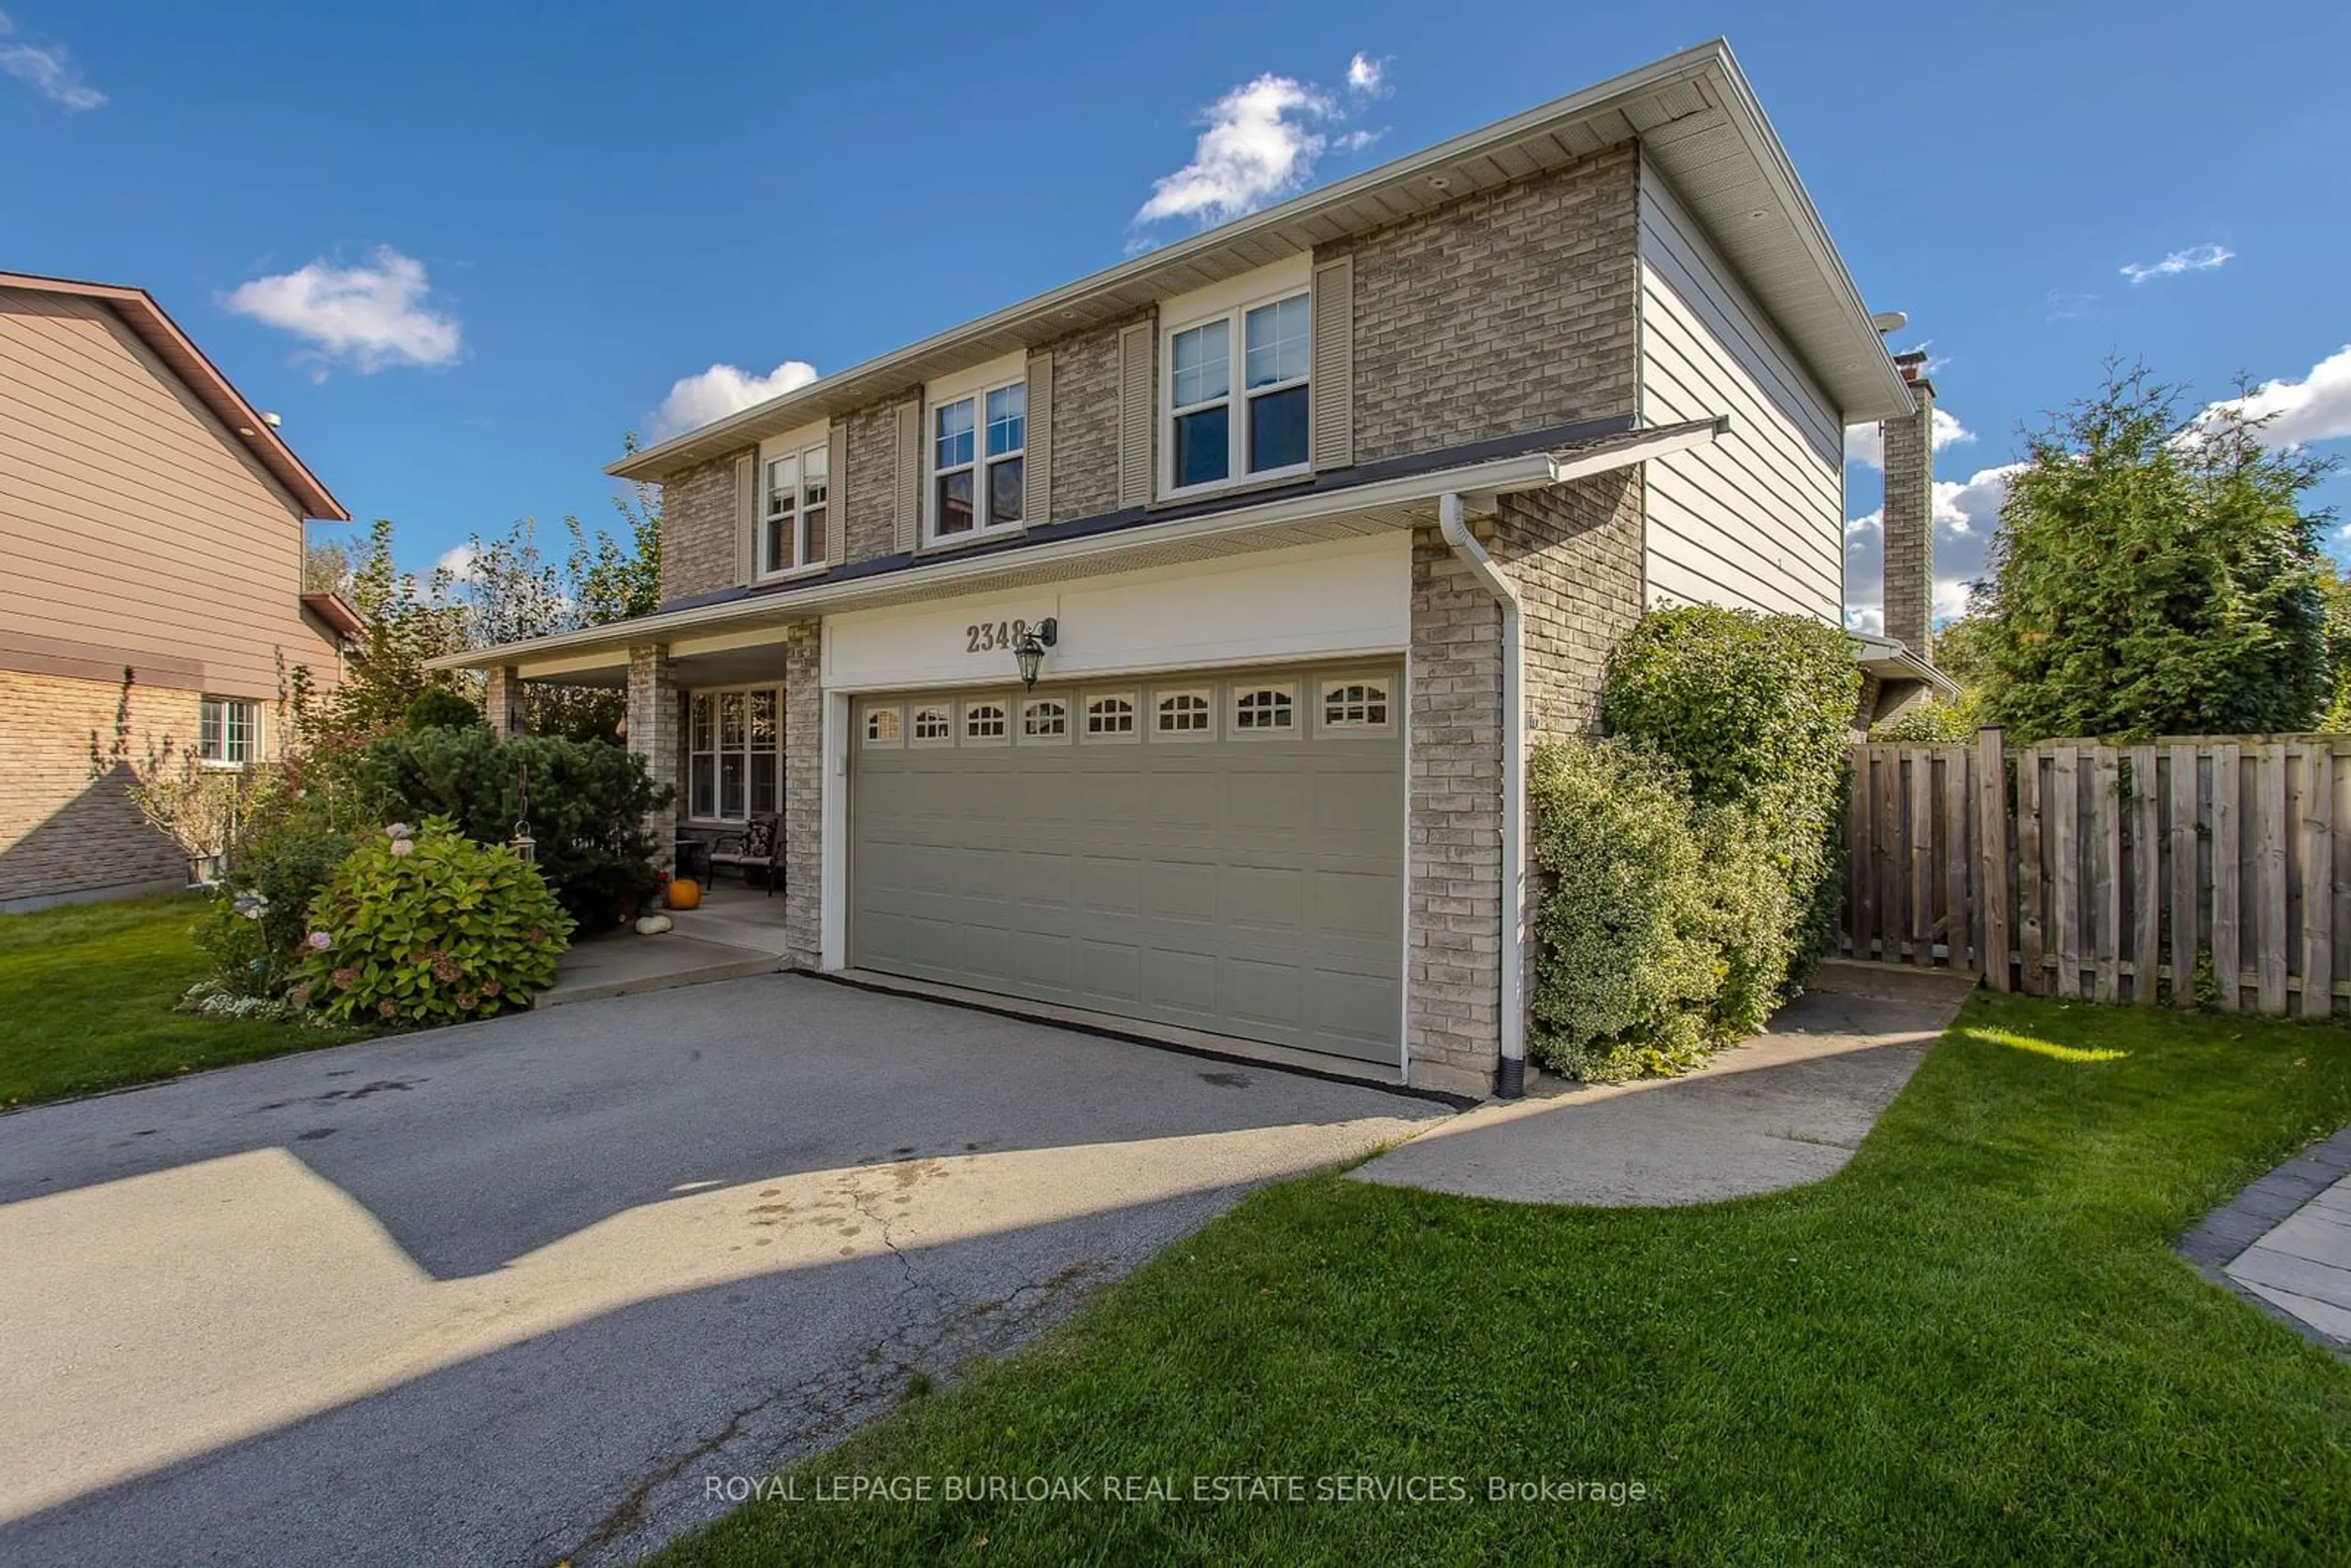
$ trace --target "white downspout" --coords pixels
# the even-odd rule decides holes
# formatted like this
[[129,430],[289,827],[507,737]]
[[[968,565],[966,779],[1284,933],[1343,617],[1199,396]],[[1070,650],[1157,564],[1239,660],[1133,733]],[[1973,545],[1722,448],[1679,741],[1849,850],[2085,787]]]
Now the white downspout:
[[1526,735],[1521,606],[1517,590],[1466,526],[1461,495],[1448,492],[1439,497],[1439,528],[1447,545],[1499,604],[1502,626],[1502,784],[1500,985],[1500,1061],[1496,1088],[1498,1098],[1516,1099],[1524,1092],[1524,993],[1526,822]]

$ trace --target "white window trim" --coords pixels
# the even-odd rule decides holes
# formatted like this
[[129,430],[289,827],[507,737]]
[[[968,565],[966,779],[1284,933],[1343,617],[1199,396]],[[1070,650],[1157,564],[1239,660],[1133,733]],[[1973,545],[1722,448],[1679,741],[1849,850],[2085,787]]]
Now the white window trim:
[[770,464],[788,457],[797,459],[802,465],[796,472],[792,535],[794,557],[798,557],[805,538],[805,460],[811,452],[823,455],[827,464],[826,524],[828,538],[838,520],[836,507],[841,479],[830,472],[830,425],[817,424],[768,439],[760,444],[754,484],[756,492],[754,553],[755,580],[763,584],[820,574],[829,564],[823,557],[778,566],[765,560],[770,522],[768,473]]
[[[951,700],[929,700],[908,704],[905,723],[905,744],[910,748],[951,748],[956,745],[956,734],[960,717],[956,704]],[[929,711],[935,711],[944,716],[946,729],[944,736],[925,737],[918,733],[918,716]]]
[[[1023,696],[1017,704],[1019,711],[1014,737],[1016,744],[1026,746],[1066,746],[1073,740],[1077,726],[1081,721],[1080,706],[1071,696],[1061,694],[1049,694],[1042,696]],[[1061,709],[1062,727],[1059,734],[1030,734],[1027,727],[1029,712],[1034,706],[1046,703],[1057,704]]]
[[[858,735],[861,747],[867,749],[903,749],[906,737],[906,716],[903,705],[893,703],[862,704],[858,711]],[[893,714],[896,719],[896,735],[883,739],[872,737],[870,727],[872,716],[884,713]]]
[[[768,814],[782,817],[784,784],[785,714],[783,687],[781,682],[756,682],[723,686],[697,686],[688,689],[684,741],[684,775],[680,802],[688,824],[729,827],[747,826],[754,817]],[[772,691],[776,699],[777,804],[770,813],[753,807],[751,758],[758,751],[750,743],[749,694]],[[744,814],[738,818],[723,814],[723,758],[728,753],[721,743],[723,735],[716,699],[730,694],[745,695]],[[706,755],[713,758],[712,813],[696,815],[693,809],[693,769],[695,758]],[[694,747],[693,706],[703,697],[712,698],[712,748],[705,753]]]
[[[1316,734],[1332,738],[1383,738],[1395,731],[1398,720],[1399,680],[1391,674],[1357,672],[1320,676],[1314,680],[1313,717]],[[1333,721],[1327,715],[1333,689],[1355,685],[1376,685],[1382,690],[1386,717],[1380,723]]]
[[[264,704],[252,698],[206,694],[200,695],[196,743],[197,765],[201,770],[222,772],[244,772],[266,756]],[[228,741],[227,706],[245,708],[249,717],[246,755],[241,758],[203,758],[203,706],[208,702],[225,705],[222,719],[222,743],[225,750]]]
[[[1179,686],[1154,687],[1148,712],[1151,740],[1155,743],[1191,743],[1214,741],[1218,734],[1217,693],[1214,686],[1188,685]],[[1205,716],[1207,722],[1203,727],[1189,729],[1171,729],[1163,727],[1162,719],[1166,716],[1162,705],[1184,696],[1196,699],[1204,706],[1193,710]]]
[[[987,450],[987,400],[989,394],[1019,384],[1025,389],[1028,376],[1026,351],[1017,351],[925,386],[921,413],[923,492],[921,508],[923,549],[954,549],[983,539],[1014,537],[1026,530],[1028,518],[999,522],[989,517],[987,472],[991,458]],[[943,535],[938,529],[937,414],[942,408],[968,399],[974,405],[973,446],[974,527],[962,532]],[[1021,446],[991,459],[1000,463],[1015,456],[1021,459],[1025,482],[1029,411],[1023,403]]]
[[[1131,688],[1090,690],[1083,693],[1075,706],[1072,716],[1072,727],[1080,743],[1097,745],[1123,745],[1140,743],[1148,710],[1144,708],[1136,691]],[[1134,727],[1123,733],[1092,733],[1086,727],[1091,706],[1096,702],[1114,699],[1126,702],[1134,720]]]
[[[960,745],[969,747],[990,747],[1009,746],[1012,742],[1014,727],[1018,721],[1018,704],[1008,696],[990,694],[964,699],[960,706],[958,739]],[[1005,727],[1001,735],[975,735],[971,727],[975,708],[995,707]]]
[[[1297,387],[1308,388],[1311,432],[1312,391],[1311,273],[1310,265],[1279,265],[1217,287],[1162,303],[1157,400],[1158,496],[1163,501],[1196,497],[1311,476],[1312,468],[1311,443],[1305,458],[1296,465],[1253,472],[1247,470],[1246,407],[1253,391],[1246,386],[1246,316],[1250,310],[1302,295],[1308,299],[1309,336],[1306,375],[1254,391],[1257,396]],[[1176,485],[1174,338],[1219,319],[1228,321],[1228,470],[1224,478],[1182,486]]]
[[[1264,740],[1294,739],[1303,737],[1306,727],[1300,702],[1299,682],[1292,679],[1236,681],[1230,685],[1226,707],[1228,736],[1234,740]],[[1288,696],[1290,723],[1286,727],[1244,727],[1240,722],[1242,698],[1263,692],[1279,692]]]

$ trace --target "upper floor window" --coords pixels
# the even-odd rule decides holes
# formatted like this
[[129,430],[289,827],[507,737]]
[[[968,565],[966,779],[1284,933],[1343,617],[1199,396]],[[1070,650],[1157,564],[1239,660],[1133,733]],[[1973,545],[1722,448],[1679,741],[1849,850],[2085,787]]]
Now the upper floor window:
[[758,573],[764,576],[820,564],[826,558],[829,507],[829,448],[820,441],[810,446],[768,455],[764,464],[758,552]]
[[257,705],[251,700],[204,695],[200,700],[198,758],[203,764],[219,767],[241,767],[257,758],[259,730]]
[[1024,517],[1026,412],[1026,381],[1017,381],[935,405],[932,411],[932,491],[931,530],[933,538],[951,538],[1020,523]]
[[1172,330],[1167,340],[1167,489],[1176,493],[1254,477],[1304,472],[1309,465],[1311,341],[1309,294],[1301,290],[1275,299],[1239,307]]

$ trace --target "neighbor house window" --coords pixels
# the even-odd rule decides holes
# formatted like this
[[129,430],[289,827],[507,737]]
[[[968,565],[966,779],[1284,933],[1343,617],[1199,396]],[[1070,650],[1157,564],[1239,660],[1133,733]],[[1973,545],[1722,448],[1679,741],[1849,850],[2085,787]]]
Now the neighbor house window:
[[1172,492],[1213,486],[1235,479],[1303,471],[1309,463],[1309,381],[1311,362],[1309,295],[1303,291],[1275,300],[1241,308],[1170,333],[1167,345],[1168,484]]
[[765,576],[820,564],[826,559],[829,510],[829,448],[820,443],[768,457],[764,466],[758,550],[758,573]]
[[932,537],[952,538],[1019,524],[1024,519],[1026,412],[1024,381],[1014,382],[938,404],[932,410]]
[[770,686],[719,691],[697,691],[691,697],[688,730],[688,812],[697,820],[738,821],[778,811],[782,738],[779,688]]
[[198,755],[204,764],[221,767],[241,767],[258,757],[258,708],[252,700],[210,696],[201,697]]

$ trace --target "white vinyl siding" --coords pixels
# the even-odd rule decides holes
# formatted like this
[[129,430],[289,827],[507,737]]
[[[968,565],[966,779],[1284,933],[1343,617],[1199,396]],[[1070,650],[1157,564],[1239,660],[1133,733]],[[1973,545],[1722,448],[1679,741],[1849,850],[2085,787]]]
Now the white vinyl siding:
[[1640,413],[1650,426],[1728,414],[1730,429],[1716,442],[1647,464],[1647,577],[1652,604],[1702,601],[1842,621],[1844,596],[1843,431],[1838,413],[1757,308],[1653,166],[1641,169],[1639,234],[1642,268]]

